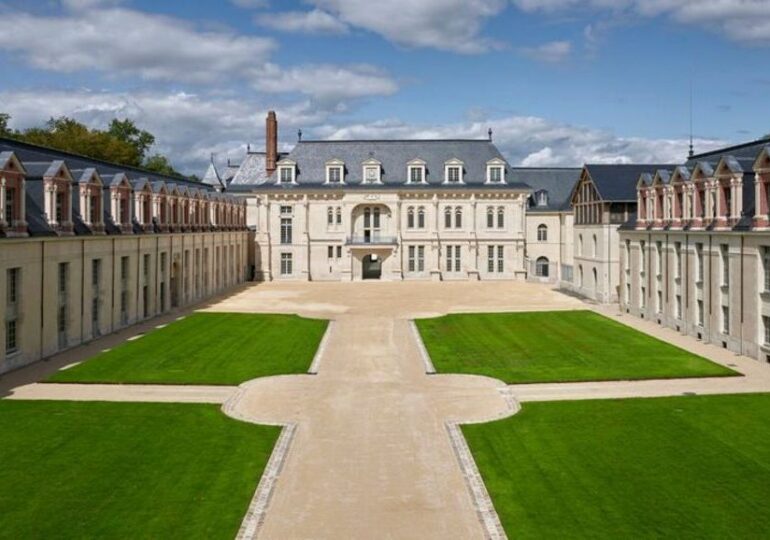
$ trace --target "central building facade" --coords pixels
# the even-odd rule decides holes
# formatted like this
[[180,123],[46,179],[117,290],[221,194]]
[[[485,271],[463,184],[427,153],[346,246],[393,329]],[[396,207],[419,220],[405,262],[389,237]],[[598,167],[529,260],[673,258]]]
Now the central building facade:
[[[534,189],[530,184],[517,180],[516,169],[511,167],[490,139],[476,140],[399,140],[299,141],[290,153],[277,152],[277,125],[274,113],[268,114],[266,152],[248,152],[243,162],[224,180],[229,193],[247,198],[247,221],[255,235],[253,260],[255,280],[268,280],[462,280],[523,279],[527,276],[527,209]],[[575,170],[543,171],[544,175],[561,173],[566,184],[573,181]],[[206,177],[219,177],[213,165]],[[561,261],[549,261],[557,269]]]

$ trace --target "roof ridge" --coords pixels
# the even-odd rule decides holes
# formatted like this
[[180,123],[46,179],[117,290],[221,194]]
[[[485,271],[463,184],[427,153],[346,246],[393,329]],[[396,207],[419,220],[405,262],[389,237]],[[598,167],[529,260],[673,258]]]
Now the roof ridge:
[[724,154],[731,151],[758,145],[766,145],[770,146],[770,138],[764,137],[755,140],[721,148],[702,153],[694,154],[687,160],[690,161],[694,160],[697,158],[712,156],[716,154]]
[[387,142],[472,142],[494,143],[487,138],[480,139],[462,138],[449,138],[445,139],[435,138],[427,138],[423,139],[417,138],[411,139],[304,139],[297,142],[297,144],[312,143],[364,143]]

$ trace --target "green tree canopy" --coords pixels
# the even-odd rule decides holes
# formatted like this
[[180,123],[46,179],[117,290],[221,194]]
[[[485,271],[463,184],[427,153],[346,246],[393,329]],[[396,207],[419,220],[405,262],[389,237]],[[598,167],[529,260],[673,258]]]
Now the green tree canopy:
[[8,126],[11,116],[5,113],[0,113],[0,135],[43,146],[132,167],[141,167],[160,174],[179,175],[167,157],[157,153],[148,156],[149,151],[155,142],[154,135],[137,127],[131,119],[113,119],[106,130],[90,128],[74,119],[64,116],[50,119],[44,126],[34,127],[19,131],[11,130]]

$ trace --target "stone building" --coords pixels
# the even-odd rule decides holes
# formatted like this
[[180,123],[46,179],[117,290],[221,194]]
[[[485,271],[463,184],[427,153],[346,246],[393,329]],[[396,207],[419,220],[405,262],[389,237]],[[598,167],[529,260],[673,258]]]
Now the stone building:
[[590,299],[603,303],[617,303],[620,267],[620,244],[618,228],[637,211],[636,182],[642,172],[667,166],[661,165],[588,164],[583,167],[578,181],[574,186],[571,196],[571,204],[574,217],[574,229],[573,238],[574,260],[571,277],[562,281],[562,287]]
[[246,280],[248,238],[244,201],[214,191],[210,186],[10,140],[0,139],[0,323],[0,373],[11,370],[135,323],[203,299]]
[[768,203],[770,195],[770,145],[764,140],[693,156],[683,164],[675,167],[653,169],[639,176],[637,186],[638,216],[622,227],[619,234],[622,264],[620,305],[623,311],[649,319],[705,341],[765,361],[770,360],[770,215]]
[[[316,280],[405,279],[460,280],[526,279],[529,270],[527,262],[527,217],[534,178],[551,179],[570,185],[575,181],[569,170],[549,169],[522,170],[511,167],[490,139],[476,140],[397,140],[299,141],[289,153],[277,152],[278,125],[274,112],[267,117],[265,152],[249,151],[226,186],[228,192],[247,199],[249,225],[255,232],[253,263],[257,280]],[[553,239],[563,236],[558,214],[563,209],[544,204],[541,210],[553,210]],[[562,250],[558,248],[548,251],[549,263],[560,267]],[[547,189],[541,190],[547,200]]]

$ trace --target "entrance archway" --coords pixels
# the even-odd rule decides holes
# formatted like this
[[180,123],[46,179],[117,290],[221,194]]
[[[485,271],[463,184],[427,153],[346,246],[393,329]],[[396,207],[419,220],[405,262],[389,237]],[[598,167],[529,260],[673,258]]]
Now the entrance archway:
[[362,260],[362,277],[364,280],[373,279],[380,279],[382,271],[382,258],[375,254],[368,254]]

